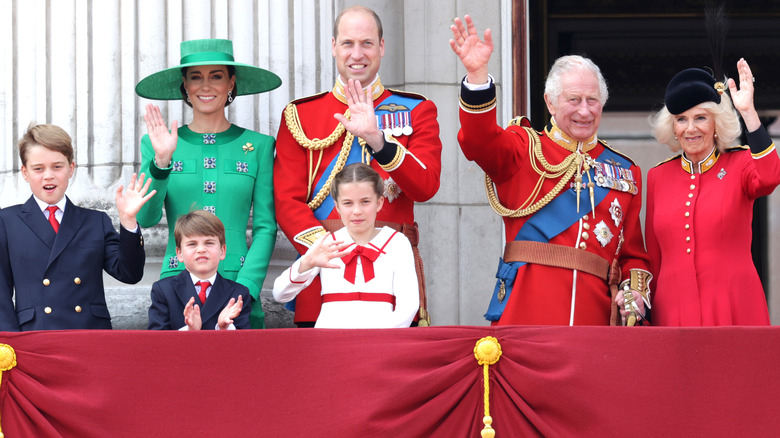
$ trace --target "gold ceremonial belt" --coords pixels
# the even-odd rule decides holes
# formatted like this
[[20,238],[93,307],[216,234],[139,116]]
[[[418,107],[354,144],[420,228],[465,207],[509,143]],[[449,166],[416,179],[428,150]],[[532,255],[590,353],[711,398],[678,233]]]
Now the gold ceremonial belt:
[[505,262],[524,262],[581,271],[588,273],[606,281],[609,277],[610,263],[600,256],[577,248],[547,243],[531,241],[511,241],[506,244],[503,258]]

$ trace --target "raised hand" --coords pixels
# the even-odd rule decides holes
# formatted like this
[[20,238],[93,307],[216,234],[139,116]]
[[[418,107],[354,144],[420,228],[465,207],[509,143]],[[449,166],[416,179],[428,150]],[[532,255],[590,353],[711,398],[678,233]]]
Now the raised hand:
[[122,184],[117,187],[115,199],[120,222],[123,227],[128,230],[132,230],[137,226],[136,215],[144,204],[156,194],[156,189],[148,193],[147,192],[153,179],[148,178],[144,184],[145,174],[143,173],[136,179],[137,174],[133,173],[129,184],[126,191]]
[[350,113],[350,118],[348,119],[342,114],[338,113],[334,114],[334,118],[344,125],[347,131],[358,137],[363,138],[370,147],[376,152],[380,150],[384,145],[384,139],[382,134],[379,130],[376,121],[373,100],[370,88],[363,90],[359,81],[353,79],[349,79],[344,89]]
[[728,85],[732,101],[735,107],[739,112],[742,117],[749,132],[755,131],[761,124],[760,120],[754,106],[754,83],[755,79],[747,62],[742,57],[737,63],[739,78],[739,90],[733,78],[728,79]]
[[155,152],[155,161],[159,167],[163,168],[168,167],[177,145],[178,137],[178,121],[171,122],[170,130],[167,128],[159,108],[153,104],[146,105],[146,112],[144,118],[152,145]]
[[218,319],[218,326],[220,330],[226,330],[233,323],[235,318],[239,316],[243,308],[243,297],[239,295],[238,300],[231,298],[229,302],[226,306],[220,313]]
[[306,272],[314,267],[327,268],[340,268],[337,264],[330,262],[335,258],[339,258],[344,256],[350,252],[345,249],[350,245],[340,241],[336,241],[331,238],[331,233],[317,240],[307,251],[301,258],[301,262],[299,268],[299,273]]
[[473,22],[469,15],[464,16],[465,23],[458,18],[454,18],[454,23],[451,27],[453,39],[448,40],[452,49],[459,57],[467,72],[467,79],[469,83],[476,84],[485,84],[488,80],[488,63],[494,47],[492,37],[492,33],[490,29],[486,29],[484,35],[484,41],[480,40]]
[[189,330],[200,330],[202,326],[202,321],[200,312],[200,308],[198,304],[194,304],[196,298],[191,297],[184,309],[183,314],[185,318],[185,323]]

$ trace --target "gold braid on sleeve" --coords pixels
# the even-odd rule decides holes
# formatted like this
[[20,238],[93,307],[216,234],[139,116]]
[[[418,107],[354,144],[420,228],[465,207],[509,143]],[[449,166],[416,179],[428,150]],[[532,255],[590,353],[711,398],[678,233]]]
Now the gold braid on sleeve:
[[[557,165],[551,165],[546,159],[542,151],[539,135],[532,128],[522,127],[529,135],[529,158],[533,168],[540,176],[532,192],[523,204],[516,209],[512,210],[502,205],[496,193],[494,185],[490,177],[485,173],[485,188],[490,205],[495,213],[503,217],[510,217],[514,218],[527,216],[533,214],[546,205],[560,193],[580,166],[583,159],[579,153],[573,153]],[[534,203],[540,192],[545,179],[553,179],[561,177],[557,184],[546,194]],[[539,169],[536,160],[543,166],[544,170]]]

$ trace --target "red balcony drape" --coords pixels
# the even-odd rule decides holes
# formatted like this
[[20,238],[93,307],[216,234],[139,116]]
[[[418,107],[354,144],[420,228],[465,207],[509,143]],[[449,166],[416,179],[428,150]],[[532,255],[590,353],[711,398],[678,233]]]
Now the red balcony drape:
[[289,329],[225,332],[84,331],[0,333],[0,342],[14,348],[18,365],[2,374],[0,389],[0,424],[5,437],[190,437],[207,436],[348,437],[479,437],[484,409],[482,369],[474,357],[474,344],[485,335],[497,338],[504,355],[490,370],[490,411],[497,437],[556,436],[596,437],[625,436],[776,436],[780,427],[777,410],[780,405],[780,331],[773,327],[702,328],[522,327],[431,327],[408,329],[364,330]]

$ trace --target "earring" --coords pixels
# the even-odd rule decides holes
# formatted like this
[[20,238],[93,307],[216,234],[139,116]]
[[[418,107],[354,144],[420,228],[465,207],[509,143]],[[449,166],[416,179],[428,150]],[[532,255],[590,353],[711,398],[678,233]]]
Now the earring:
[[230,90],[228,95],[228,102],[231,103],[233,102],[233,97],[230,93],[232,93],[233,90]]
[[714,138],[718,138],[718,134],[716,133],[714,133]]
[[188,93],[186,93],[186,101],[191,103],[190,98]]
[[676,140],[678,140],[678,137],[676,136],[673,138]]

